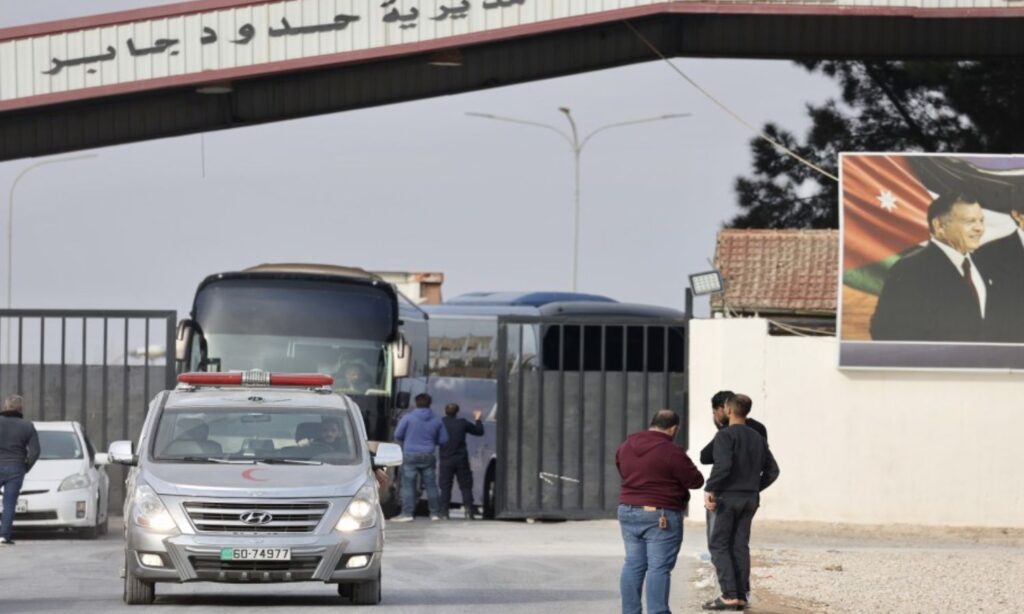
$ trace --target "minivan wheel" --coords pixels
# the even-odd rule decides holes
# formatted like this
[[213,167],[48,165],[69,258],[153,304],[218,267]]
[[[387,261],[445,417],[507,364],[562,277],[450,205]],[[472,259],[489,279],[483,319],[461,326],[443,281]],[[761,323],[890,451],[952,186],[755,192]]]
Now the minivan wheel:
[[381,586],[381,576],[379,571],[377,580],[367,581],[352,585],[352,603],[355,605],[376,605],[380,603],[382,595]]
[[132,605],[137,605],[152,604],[155,597],[155,588],[154,583],[144,581],[133,574],[129,562],[129,555],[126,551],[125,562],[125,567],[123,599],[125,603]]

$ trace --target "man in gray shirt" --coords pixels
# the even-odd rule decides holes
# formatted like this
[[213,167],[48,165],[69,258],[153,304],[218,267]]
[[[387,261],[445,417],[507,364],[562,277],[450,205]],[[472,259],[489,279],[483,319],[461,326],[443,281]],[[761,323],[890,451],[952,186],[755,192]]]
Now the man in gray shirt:
[[0,545],[13,545],[12,534],[14,517],[18,499],[25,476],[35,463],[40,453],[38,436],[34,425],[23,417],[23,398],[17,395],[10,395],[4,402],[3,410],[0,414],[0,486],[3,490],[3,510],[0,522]]

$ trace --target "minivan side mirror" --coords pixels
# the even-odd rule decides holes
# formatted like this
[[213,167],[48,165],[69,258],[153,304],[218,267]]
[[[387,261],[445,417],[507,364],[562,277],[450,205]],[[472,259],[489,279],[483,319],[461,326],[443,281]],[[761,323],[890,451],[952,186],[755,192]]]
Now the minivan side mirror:
[[395,379],[408,377],[411,369],[412,355],[412,349],[410,345],[404,338],[403,337],[391,344],[393,372],[393,376]]
[[175,360],[181,363],[186,362],[189,358],[188,354],[190,345],[194,331],[193,323],[191,319],[186,318],[179,321],[177,328],[175,348]]
[[399,445],[392,443],[378,443],[376,453],[373,462],[374,467],[396,467],[401,465],[403,461],[402,449]]
[[138,459],[134,452],[134,446],[132,441],[121,440],[123,441],[115,441],[110,444],[108,451],[108,457],[111,462],[118,464],[132,466],[136,465]]

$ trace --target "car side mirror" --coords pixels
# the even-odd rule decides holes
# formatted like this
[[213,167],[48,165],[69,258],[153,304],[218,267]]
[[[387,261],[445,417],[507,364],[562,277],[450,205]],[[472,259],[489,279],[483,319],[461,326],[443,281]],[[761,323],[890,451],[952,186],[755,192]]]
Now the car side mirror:
[[134,452],[134,446],[132,441],[115,441],[110,444],[108,451],[108,457],[111,462],[122,465],[133,466],[137,465],[138,459]]
[[94,456],[94,460],[93,462],[96,467],[98,467],[110,464],[110,456],[106,453],[96,453]]
[[373,460],[373,464],[375,468],[382,467],[396,467],[402,465],[403,459],[402,449],[399,445],[392,443],[378,443],[376,454]]

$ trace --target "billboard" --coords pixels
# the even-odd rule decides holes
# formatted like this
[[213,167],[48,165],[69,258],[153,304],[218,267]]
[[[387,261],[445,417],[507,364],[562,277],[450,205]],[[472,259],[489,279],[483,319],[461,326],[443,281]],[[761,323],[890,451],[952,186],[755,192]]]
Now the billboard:
[[859,154],[840,155],[841,244],[840,257],[839,367],[854,368],[1024,370],[1024,155],[965,155],[881,153]]

